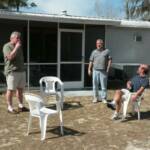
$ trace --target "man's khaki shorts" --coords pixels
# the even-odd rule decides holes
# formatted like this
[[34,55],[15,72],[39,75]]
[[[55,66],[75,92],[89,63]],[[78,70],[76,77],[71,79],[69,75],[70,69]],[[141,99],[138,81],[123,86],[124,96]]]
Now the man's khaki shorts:
[[22,88],[22,90],[25,86],[26,82],[26,76],[25,72],[12,72],[6,76],[7,88],[9,90],[16,90],[18,88]]

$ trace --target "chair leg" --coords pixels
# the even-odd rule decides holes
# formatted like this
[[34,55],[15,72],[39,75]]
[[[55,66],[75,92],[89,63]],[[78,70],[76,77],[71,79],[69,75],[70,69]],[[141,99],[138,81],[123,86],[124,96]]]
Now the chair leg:
[[133,101],[132,108],[133,108],[132,110],[133,114],[135,112],[137,112],[138,120],[140,120],[140,102],[136,101],[134,103]]
[[137,102],[137,110],[138,116],[138,120],[140,120],[140,102]]
[[64,102],[64,98],[62,94],[60,96],[61,108],[63,110],[64,105],[63,107]]
[[124,99],[122,106],[123,104],[123,112],[122,119],[125,119],[126,117],[128,105],[130,99],[130,95],[125,101]]
[[[60,94],[58,93],[56,94],[56,101],[59,102],[59,105],[60,105],[61,109],[63,109],[63,100]],[[57,108],[58,111],[60,110]],[[58,106],[57,106],[58,107]]]
[[138,120],[142,119],[141,118],[140,110],[141,102],[140,100],[138,103]]
[[138,120],[140,120],[140,109],[141,101],[137,101],[136,104],[136,108],[138,115]]
[[48,115],[47,114],[45,115],[41,117],[40,116],[41,129],[41,141],[45,140],[46,134],[47,120]]
[[123,112],[122,119],[125,119],[126,117],[127,110],[128,104],[127,100],[126,102],[125,100],[123,103]]
[[56,108],[58,112],[59,110],[59,99],[60,101],[58,93],[56,93]]
[[61,110],[62,108],[63,110],[63,100],[64,102],[63,97],[61,94],[62,93],[57,93],[56,96],[56,100],[60,101]]
[[138,112],[138,120],[140,120],[140,110],[138,110],[137,114]]
[[28,126],[27,135],[29,135],[29,131],[31,127],[32,117],[30,114],[29,117]]
[[134,101],[133,103],[132,101],[132,115],[134,115],[135,111]]
[[63,126],[63,122],[62,111],[59,111],[60,123],[60,127],[61,135],[64,135]]

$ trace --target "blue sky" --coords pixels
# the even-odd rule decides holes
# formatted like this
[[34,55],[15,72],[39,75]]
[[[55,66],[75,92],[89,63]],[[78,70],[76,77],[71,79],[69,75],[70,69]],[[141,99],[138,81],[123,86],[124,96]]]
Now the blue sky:
[[37,13],[39,12],[43,13],[56,14],[61,14],[61,11],[66,10],[69,15],[82,16],[95,16],[93,17],[102,16],[107,17],[111,15],[117,18],[123,17],[124,15],[124,0],[29,0],[31,3],[31,1],[36,3],[38,6],[35,8],[29,10],[27,11],[32,11]]

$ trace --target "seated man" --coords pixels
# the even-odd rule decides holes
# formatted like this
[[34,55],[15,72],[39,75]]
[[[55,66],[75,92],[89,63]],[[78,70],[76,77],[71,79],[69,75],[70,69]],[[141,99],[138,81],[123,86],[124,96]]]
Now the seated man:
[[113,100],[109,105],[113,105],[111,106],[113,107],[115,103],[115,111],[112,117],[113,120],[114,118],[114,120],[119,118],[119,112],[121,108],[122,98],[122,96],[128,96],[129,92],[134,92],[134,94],[132,94],[131,99],[133,101],[135,101],[138,97],[139,96],[143,93],[144,89],[149,86],[149,80],[147,75],[149,70],[149,69],[148,65],[144,64],[141,64],[138,69],[137,71],[137,75],[132,78],[132,79],[127,82],[127,89],[116,90]]

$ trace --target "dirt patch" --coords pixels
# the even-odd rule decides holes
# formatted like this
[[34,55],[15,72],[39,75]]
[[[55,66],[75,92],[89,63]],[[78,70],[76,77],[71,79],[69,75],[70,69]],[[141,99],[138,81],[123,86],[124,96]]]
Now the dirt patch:
[[[65,101],[63,113],[64,123],[64,127],[65,135],[63,136],[60,135],[59,126],[59,119],[55,116],[48,118],[48,124],[47,129],[46,140],[43,142],[40,141],[40,136],[39,123],[37,118],[33,119],[31,134],[27,137],[26,135],[29,112],[24,112],[17,115],[7,114],[6,103],[3,95],[0,96],[0,145],[0,149],[5,150],[55,150],[150,150],[150,92],[148,89],[145,93],[145,97],[142,103],[141,108],[141,119],[139,122],[136,117],[134,118],[130,117],[124,122],[117,121],[113,121],[110,119],[113,112],[113,110],[109,109],[106,105],[100,102],[95,104],[92,103],[92,97],[65,97]],[[112,99],[115,90],[109,90],[108,99]],[[16,100],[14,98],[14,105],[17,106]]]

